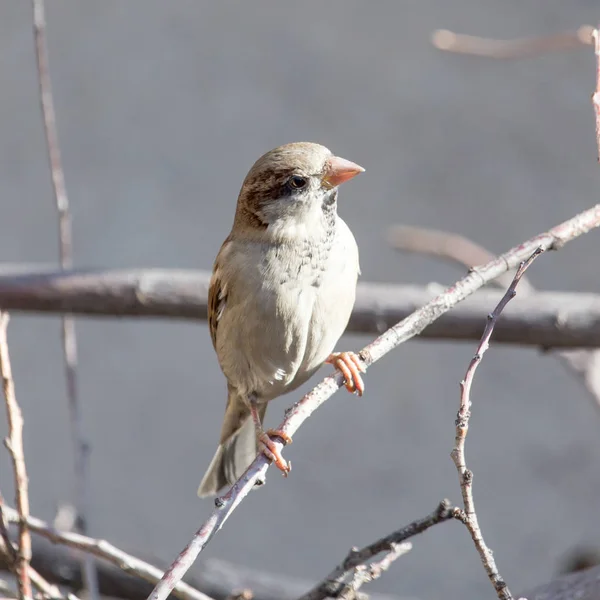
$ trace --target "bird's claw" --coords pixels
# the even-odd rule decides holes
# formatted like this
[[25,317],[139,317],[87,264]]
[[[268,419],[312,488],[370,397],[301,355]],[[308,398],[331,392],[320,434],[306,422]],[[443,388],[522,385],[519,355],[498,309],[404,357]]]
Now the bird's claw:
[[273,437],[278,437],[282,439],[285,445],[290,444],[292,441],[291,437],[286,433],[280,430],[269,429],[265,432],[262,432],[258,438],[260,451],[281,471],[285,478],[291,470],[291,463],[286,462],[281,453],[274,442]]
[[333,353],[327,358],[325,362],[332,365],[341,371],[345,379],[345,387],[351,393],[355,392],[362,397],[365,388],[361,373],[365,373],[366,369],[361,359],[355,352],[345,352]]

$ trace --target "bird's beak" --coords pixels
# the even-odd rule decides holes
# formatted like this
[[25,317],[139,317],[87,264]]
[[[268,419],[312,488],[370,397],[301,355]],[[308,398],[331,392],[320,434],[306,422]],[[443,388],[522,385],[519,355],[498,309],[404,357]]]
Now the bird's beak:
[[352,162],[340,157],[332,156],[329,160],[323,178],[323,183],[328,187],[333,188],[355,177],[356,175],[365,171],[365,169],[355,163]]

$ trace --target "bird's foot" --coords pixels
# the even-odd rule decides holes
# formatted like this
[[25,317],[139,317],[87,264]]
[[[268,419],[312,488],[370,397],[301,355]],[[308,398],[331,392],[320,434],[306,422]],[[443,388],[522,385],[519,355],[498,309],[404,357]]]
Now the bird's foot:
[[361,373],[365,373],[366,369],[360,357],[354,352],[347,351],[347,352],[332,353],[325,362],[332,365],[341,371],[345,379],[345,387],[351,393],[355,392],[362,397],[365,388]]
[[292,441],[291,437],[286,433],[280,430],[269,429],[265,432],[263,431],[258,437],[260,451],[280,469],[285,478],[291,470],[291,463],[287,463],[283,457],[280,451],[275,444],[272,438],[276,436],[282,439],[285,445],[290,444]]

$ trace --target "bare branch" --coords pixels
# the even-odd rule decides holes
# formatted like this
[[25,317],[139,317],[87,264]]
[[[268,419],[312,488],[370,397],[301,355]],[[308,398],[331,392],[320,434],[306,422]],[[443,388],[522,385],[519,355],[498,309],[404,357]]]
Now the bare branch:
[[437,30],[433,32],[431,39],[432,45],[442,51],[499,59],[511,59],[528,57],[553,51],[560,51],[577,48],[591,43],[592,26],[584,25],[575,31],[569,31],[551,35],[540,36],[509,40],[500,40],[456,33],[448,30]]
[[[8,426],[8,437],[4,440],[11,458],[13,467],[16,503],[18,514],[25,519],[29,516],[28,479],[23,448],[23,419],[21,411],[16,399],[15,390],[11,367],[7,338],[8,314],[0,312],[0,369],[6,406]],[[33,598],[29,573],[29,565],[31,558],[31,540],[26,520],[19,523],[19,530],[15,573],[17,577],[19,599]]]
[[[460,235],[437,230],[407,226],[395,226],[390,229],[387,236],[388,240],[393,247],[403,252],[414,252],[448,260],[470,268],[494,259],[494,255],[483,247]],[[553,353],[571,373],[575,374],[580,379],[591,396],[595,407],[600,409],[600,350],[561,350]],[[519,285],[520,295],[527,295],[532,303],[532,311],[536,313],[535,304],[540,295],[529,281],[524,276]],[[495,329],[495,342],[501,342],[503,335],[501,331],[512,319],[511,313],[515,306],[513,304]],[[508,273],[491,282],[496,286],[504,288],[509,286],[513,277]],[[556,312],[555,330],[561,328],[561,315],[566,313]],[[520,314],[528,302],[521,299],[517,310]],[[526,319],[522,322],[523,333],[529,330]],[[490,302],[488,306],[497,304],[497,300]],[[462,330],[462,323],[458,328]],[[457,316],[454,310],[452,315]]]
[[[258,570],[214,558],[208,558],[195,566],[194,571],[186,576],[186,583],[216,600],[224,600],[234,592],[242,590],[252,590],[255,600],[295,600],[313,586],[313,581],[284,575],[280,572],[272,573]],[[72,548],[60,543],[54,543],[32,530],[32,565],[46,580],[75,591],[82,589],[85,584],[83,580],[81,560],[82,550]],[[100,596],[128,600],[145,600],[153,588],[155,582],[149,582],[130,572],[124,571],[117,565],[99,557],[96,563],[98,574]],[[398,596],[389,594],[371,593],[370,600],[403,600]],[[157,559],[141,551],[129,553],[151,564]],[[7,560],[0,551],[0,570],[11,570]],[[156,566],[162,569],[163,565],[157,562]]]
[[[46,28],[44,0],[33,0],[33,24],[41,108],[59,225],[59,238],[60,264],[62,269],[71,269],[73,262],[72,223],[60,151],[54,106],[45,33]],[[75,502],[78,515],[78,527],[83,532],[87,532],[89,506],[87,480],[89,457],[89,446],[84,437],[80,406],[77,390],[77,344],[74,318],[70,316],[62,316],[62,336],[69,415],[74,456]],[[91,600],[99,600],[97,576],[91,557],[86,557],[85,572],[87,589]]]
[[506,584],[500,575],[491,552],[484,540],[479,526],[473,498],[472,488],[473,474],[466,466],[465,451],[465,443],[469,425],[471,405],[470,392],[475,372],[489,346],[489,342],[500,315],[508,303],[516,294],[516,289],[526,270],[544,249],[539,247],[529,258],[521,263],[508,290],[496,307],[488,317],[485,329],[475,354],[470,363],[464,379],[461,383],[460,407],[457,415],[455,445],[452,451],[451,455],[457,469],[465,510],[457,516],[466,526],[478,551],[487,574],[500,600],[512,600],[512,596]]
[[384,572],[388,570],[392,563],[412,549],[412,545],[409,541],[401,544],[393,544],[389,550],[382,558],[374,561],[367,565],[355,568],[351,581],[345,584],[338,597],[341,600],[357,600],[365,597],[361,593],[360,597],[358,591],[363,584],[373,581],[380,577]]
[[[449,501],[443,500],[433,513],[423,518],[419,519],[365,547],[360,550],[353,548],[341,564],[332,571],[324,580],[298,600],[324,600],[330,597],[337,598],[353,598],[352,593],[355,593],[364,582],[380,576],[381,572],[377,567],[384,571],[391,562],[409,550],[410,546],[402,548],[402,544],[410,538],[422,533],[434,525],[454,518],[455,509],[451,507]],[[363,568],[367,562],[381,553],[385,553],[385,557],[389,557],[389,562],[380,563],[376,565],[374,571]],[[348,583],[347,578],[353,575],[358,575]]]
[[[362,350],[359,354],[367,368],[400,344],[417,335],[443,314],[487,283],[517,265],[539,247],[544,250],[557,249],[579,236],[600,225],[600,204],[513,248],[493,261],[476,269],[408,317],[391,328]],[[150,596],[148,600],[165,600],[172,590],[237,506],[259,481],[263,483],[269,463],[264,455],[260,453],[247,470],[225,495],[215,500],[216,509],[198,530],[167,571]],[[334,375],[327,377],[308,394],[287,410],[283,421],[278,429],[291,437],[311,414],[343,385],[343,376],[337,371]],[[274,441],[280,451],[284,442]]]
[[[58,531],[43,521],[30,516],[23,522],[16,510],[4,506],[4,512],[8,521],[20,524],[24,522],[30,530],[54,542],[68,546],[109,561],[119,567],[124,571],[135,575],[152,583],[158,582],[164,573],[159,569],[137,558],[126,553],[104,540],[99,540],[77,533]],[[210,597],[184,583],[179,583],[173,591],[174,595],[182,600],[211,600]]]
[[[97,316],[168,317],[195,319],[206,319],[207,288],[210,275],[206,272],[150,269],[128,270],[78,270],[66,272],[7,268],[0,266],[0,306],[14,311],[69,312]],[[509,308],[495,332],[496,342],[551,348],[600,346],[600,294],[540,292]],[[347,331],[357,333],[381,333],[432,299],[438,286],[426,287],[362,282],[358,285],[356,302]],[[482,289],[450,313],[443,316],[424,331],[420,337],[427,339],[478,340],[481,332],[481,324],[490,306],[498,302],[502,294]]]
[[[28,572],[31,582],[42,594],[46,598],[57,598],[62,599],[64,596],[57,586],[49,584],[31,565],[28,565]],[[9,571],[14,572],[17,554],[17,550],[10,540],[3,536],[0,540],[0,566],[1,568],[4,556]],[[79,600],[74,594],[68,594],[69,600]],[[2,589],[3,580],[0,580],[0,591],[7,591]],[[10,596],[16,598],[19,592],[15,592]]]
[[[4,500],[0,494],[0,569],[2,565],[2,555],[4,555],[9,571],[14,572],[18,561],[18,552],[16,546],[12,541],[9,536],[4,515]],[[36,570],[31,564],[28,564],[28,571],[31,582],[46,598],[64,598],[58,587],[49,583]],[[79,600],[75,595],[69,594],[69,600]],[[14,511],[17,516],[19,515]]]
[[[427,228],[403,225],[397,225],[390,228],[386,233],[386,238],[389,244],[398,251],[425,255],[449,261],[470,268],[489,262],[496,256],[480,245],[462,235],[450,232]],[[511,282],[513,276],[509,273],[505,273],[490,283],[505,289]],[[529,283],[523,280],[520,288],[529,287]]]

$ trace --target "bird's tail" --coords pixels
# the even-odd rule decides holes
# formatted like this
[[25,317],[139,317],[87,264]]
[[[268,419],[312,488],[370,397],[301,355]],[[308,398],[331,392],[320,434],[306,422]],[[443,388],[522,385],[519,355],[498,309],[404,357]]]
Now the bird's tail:
[[[224,487],[233,484],[243,473],[253,461],[257,453],[257,444],[255,427],[248,408],[242,400],[230,395],[221,434],[221,442],[198,488],[198,496],[203,497],[217,494]],[[266,410],[266,403],[258,407],[262,423]]]

